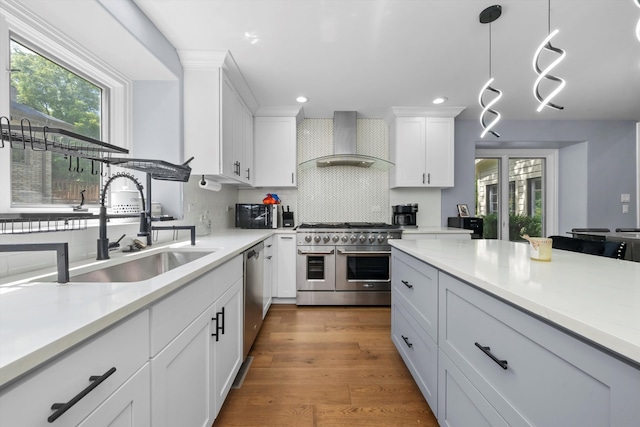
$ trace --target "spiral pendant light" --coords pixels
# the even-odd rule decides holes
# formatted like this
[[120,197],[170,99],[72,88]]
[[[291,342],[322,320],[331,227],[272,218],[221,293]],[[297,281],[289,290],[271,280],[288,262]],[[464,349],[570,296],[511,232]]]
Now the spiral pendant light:
[[[498,133],[492,130],[501,118],[501,114],[492,108],[499,100],[502,96],[502,92],[491,86],[494,81],[492,76],[491,61],[491,23],[500,17],[502,11],[500,5],[493,5],[483,10],[480,14],[479,19],[482,24],[489,23],[489,79],[482,88],[479,94],[478,100],[482,110],[480,117],[480,123],[483,129],[481,136],[482,139],[488,132],[496,137],[501,137]],[[487,95],[495,95],[485,105],[484,98]],[[491,121],[487,124],[487,116],[493,116]]]
[[[559,31],[557,29],[551,32],[550,25],[550,0],[548,0],[548,35],[538,47],[534,55],[533,62],[533,68],[538,76],[535,81],[533,88],[533,94],[540,104],[537,109],[538,113],[546,106],[558,110],[565,108],[550,101],[565,87],[566,83],[564,79],[550,74],[553,69],[565,58],[567,52],[551,45],[551,39],[557,35]],[[542,50],[560,55],[545,68],[541,69],[538,64]],[[557,83],[557,86],[544,98],[539,92],[539,86],[543,79]]]
[[[640,17],[637,23],[635,33],[638,40],[639,42],[640,40]],[[633,0],[636,5],[639,9],[640,7],[640,0]]]

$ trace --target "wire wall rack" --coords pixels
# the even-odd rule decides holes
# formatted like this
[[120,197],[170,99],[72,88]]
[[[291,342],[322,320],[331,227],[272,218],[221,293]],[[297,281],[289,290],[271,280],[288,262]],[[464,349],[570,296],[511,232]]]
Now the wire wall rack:
[[88,220],[97,218],[90,214],[81,215],[55,214],[5,214],[0,216],[0,235],[11,234],[26,234],[48,232],[82,230],[86,229]]

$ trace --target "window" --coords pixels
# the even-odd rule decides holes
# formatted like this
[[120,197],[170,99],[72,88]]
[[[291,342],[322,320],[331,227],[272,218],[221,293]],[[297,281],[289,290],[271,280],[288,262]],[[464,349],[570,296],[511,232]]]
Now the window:
[[483,238],[519,241],[522,235],[539,236],[555,234],[557,213],[556,208],[557,195],[556,178],[556,150],[534,149],[506,149],[502,150],[478,149],[476,153],[475,169],[476,189],[476,211],[483,220]]
[[[11,124],[20,125],[24,119],[34,127],[46,126],[56,128],[60,128],[100,140],[102,118],[101,114],[103,89],[64,67],[59,65],[13,39],[10,42],[11,86],[11,101],[10,106]],[[98,203],[100,183],[99,175],[91,175],[90,170],[90,162],[67,157],[58,153],[31,150],[27,147],[12,149],[11,168],[11,206],[27,206],[49,204],[78,204],[82,190],[87,203]]]
[[[60,32],[16,2],[3,0],[0,4],[0,69],[12,71],[0,73],[0,116],[11,117],[11,124],[20,123],[21,118],[28,118],[33,126],[47,126],[62,128],[98,139],[127,149],[131,148],[132,81],[74,41],[68,39]],[[0,149],[0,182],[11,183],[0,187],[0,212],[69,212],[69,207],[79,204],[82,189],[87,203],[96,202],[101,178],[91,174],[92,164],[87,160],[65,159],[63,155],[16,149]]]

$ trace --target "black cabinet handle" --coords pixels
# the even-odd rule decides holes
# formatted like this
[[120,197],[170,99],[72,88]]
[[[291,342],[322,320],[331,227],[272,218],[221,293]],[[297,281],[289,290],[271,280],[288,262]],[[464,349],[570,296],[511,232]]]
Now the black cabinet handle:
[[401,336],[405,342],[408,347],[411,348],[413,347],[413,344],[409,342],[409,341],[408,337],[406,337],[403,335],[401,335]]
[[53,422],[83,398],[115,372],[117,368],[113,367],[101,376],[92,376],[88,379],[92,383],[84,389],[78,394],[66,403],[54,403],[51,407],[51,409],[57,411],[47,418],[49,424]]
[[216,324],[215,328],[215,332],[210,335],[216,338],[216,342],[219,341],[220,335],[224,335],[224,312],[225,308],[223,306],[221,312],[217,312],[215,317],[211,319],[214,321],[215,319]]
[[490,352],[490,347],[486,346],[486,347],[481,345],[477,342],[475,342],[475,346],[479,348],[480,349],[495,362],[505,370],[508,368],[507,364],[507,360],[501,360],[499,359]]
[[401,280],[402,283],[407,287],[411,289],[413,288],[413,285],[409,284],[409,282],[404,280]]

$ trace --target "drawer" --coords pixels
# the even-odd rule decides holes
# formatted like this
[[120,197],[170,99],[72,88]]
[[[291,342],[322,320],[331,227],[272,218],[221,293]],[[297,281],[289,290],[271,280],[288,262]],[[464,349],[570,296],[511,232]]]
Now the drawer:
[[440,347],[462,372],[511,425],[565,426],[574,425],[594,426],[629,425],[640,416],[639,406],[631,401],[640,388],[640,371],[557,329],[444,273],[440,273]]
[[440,349],[439,356],[438,387],[439,393],[438,422],[441,427],[508,427],[509,425],[482,395]]
[[396,347],[435,415],[437,412],[437,385],[438,351],[436,343],[423,329],[416,325],[416,320],[411,316],[410,311],[400,300],[396,299],[392,301],[392,338]]
[[201,314],[217,299],[227,291],[243,274],[243,265],[242,256],[238,256],[197,278],[153,305],[150,310],[151,316],[151,356],[153,357]]
[[101,376],[116,367],[115,371],[57,419],[53,425],[57,427],[76,426],[148,361],[149,316],[146,310],[122,322],[77,348],[66,353],[1,391],[0,398],[0,425],[25,427],[50,425],[46,420],[55,412],[51,408],[53,403],[67,403],[93,383],[88,379],[92,376]]
[[402,298],[404,303],[415,310],[414,315],[419,325],[424,328],[434,341],[438,341],[438,330],[437,326],[438,314],[438,270],[406,254],[393,250],[392,298]]

